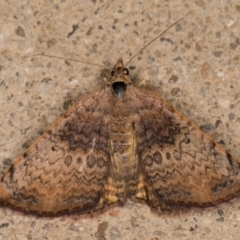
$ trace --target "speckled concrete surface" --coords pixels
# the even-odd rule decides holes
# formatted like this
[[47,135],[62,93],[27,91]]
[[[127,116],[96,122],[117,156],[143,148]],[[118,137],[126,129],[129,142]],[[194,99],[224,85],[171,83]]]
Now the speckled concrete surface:
[[[40,135],[70,106],[89,93],[98,90],[102,83],[98,68],[89,65],[43,57],[33,57],[38,53],[44,53],[112,66],[120,56],[127,60],[145,44],[179,18],[186,17],[130,63],[131,75],[138,82],[144,79],[167,101],[240,160],[240,92],[240,76],[239,72],[240,56],[240,5],[239,1],[202,0],[186,1],[108,1],[104,0],[80,1],[54,0],[50,1],[2,0],[0,4],[0,93],[0,155],[1,173]],[[151,212],[147,206],[128,202],[123,208],[117,207],[92,218],[79,218],[75,216],[69,216],[50,218],[42,218],[27,215],[4,208],[0,208],[0,239],[7,239],[127,239],[131,240],[138,239],[160,240],[165,239],[239,239],[240,229],[240,198],[211,209],[194,210],[178,215],[157,215]]]

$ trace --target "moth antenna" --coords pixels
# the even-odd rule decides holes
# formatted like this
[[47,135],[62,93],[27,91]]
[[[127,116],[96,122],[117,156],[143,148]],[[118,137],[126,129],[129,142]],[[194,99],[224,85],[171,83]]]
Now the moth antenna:
[[180,21],[184,19],[185,18],[181,18],[179,19],[172,24],[165,30],[152,40],[139,51],[134,55],[130,58],[130,60],[124,65],[126,66],[140,53],[145,49],[153,42],[161,36],[166,33],[166,32]]
[[106,67],[102,65],[94,63],[92,63],[84,61],[73,59],[65,58],[57,56],[56,56],[45,54],[41,53],[43,54],[36,54],[32,56],[42,56],[54,58],[59,59],[65,60],[78,62],[86,64],[100,67],[106,69]]

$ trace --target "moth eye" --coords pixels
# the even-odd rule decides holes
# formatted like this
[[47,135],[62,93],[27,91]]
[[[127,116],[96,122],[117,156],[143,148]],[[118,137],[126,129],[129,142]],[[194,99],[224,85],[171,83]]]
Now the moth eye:
[[112,70],[111,72],[111,76],[114,76],[114,71]]
[[129,70],[126,68],[123,69],[123,74],[125,75],[129,75]]

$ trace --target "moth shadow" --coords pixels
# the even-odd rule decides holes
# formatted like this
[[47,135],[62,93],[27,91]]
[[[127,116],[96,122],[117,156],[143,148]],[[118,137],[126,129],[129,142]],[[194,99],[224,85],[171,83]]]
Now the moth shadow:
[[142,206],[147,205],[150,209],[151,214],[154,216],[165,218],[176,218],[176,216],[185,217],[191,216],[194,215],[202,215],[204,211],[205,212],[209,212],[218,211],[228,207],[232,207],[235,203],[237,203],[238,198],[237,197],[226,202],[220,203],[216,205],[205,207],[198,207],[190,206],[181,207],[175,206],[168,210],[166,209],[157,209],[152,207],[148,205],[146,201],[138,199],[134,197],[131,197],[130,200],[135,204],[139,204]]
[[227,202],[221,203],[217,205],[213,206],[205,207],[195,207],[191,206],[187,207],[174,207],[170,210],[162,209],[156,209],[149,206],[146,201],[138,199],[134,197],[131,197],[123,202],[117,202],[97,210],[88,211],[84,212],[81,209],[81,213],[77,210],[73,212],[61,212],[53,215],[53,214],[38,213],[24,210],[25,209],[18,209],[11,206],[2,207],[4,213],[8,215],[5,211],[11,211],[11,214],[22,216],[27,216],[31,218],[42,219],[47,219],[45,220],[56,218],[64,219],[68,219],[73,221],[90,220],[100,217],[107,213],[111,217],[116,217],[118,216],[117,212],[121,209],[126,208],[126,203],[129,202],[134,204],[136,208],[131,209],[131,211],[139,211],[139,208],[146,206],[148,206],[152,215],[155,216],[165,218],[176,218],[176,216],[181,217],[187,217],[195,215],[201,215],[205,212],[219,211],[226,207],[230,207],[237,202],[238,197]]
[[10,215],[6,212],[9,211],[14,215],[21,216],[26,216],[32,218],[40,219],[44,219],[63,218],[69,218],[73,220],[91,219],[99,217],[109,212],[109,215],[111,215],[110,211],[117,208],[122,208],[124,207],[124,203],[120,202],[117,202],[105,207],[97,210],[91,210],[93,211],[88,210],[84,212],[82,210],[70,212],[66,211],[60,212],[56,214],[48,213],[37,213],[33,211],[27,211],[21,208],[17,208],[12,206],[1,206],[2,210],[2,212],[6,215]]

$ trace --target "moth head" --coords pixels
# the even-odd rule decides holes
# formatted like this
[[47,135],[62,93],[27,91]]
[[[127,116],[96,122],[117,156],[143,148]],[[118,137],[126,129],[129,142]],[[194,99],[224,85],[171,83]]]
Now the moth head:
[[111,72],[112,77],[111,82],[111,86],[112,92],[115,98],[122,99],[124,98],[124,94],[127,89],[127,86],[131,84],[132,83],[129,77],[128,78],[129,72],[129,70],[125,67],[124,66],[122,58],[120,58],[117,62],[112,71]]

